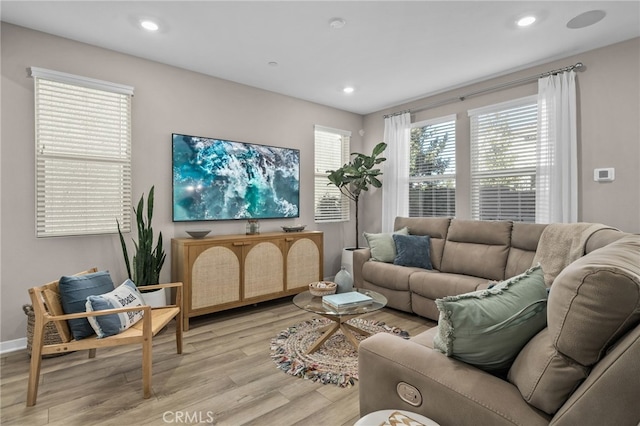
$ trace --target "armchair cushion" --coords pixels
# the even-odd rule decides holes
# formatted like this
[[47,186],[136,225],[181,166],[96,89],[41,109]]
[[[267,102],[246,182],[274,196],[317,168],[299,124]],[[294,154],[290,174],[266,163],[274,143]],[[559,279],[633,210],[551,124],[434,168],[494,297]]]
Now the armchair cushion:
[[[132,281],[127,279],[124,283],[112,291],[101,295],[92,295],[87,297],[86,304],[86,312],[128,307],[142,306],[144,303],[142,296]],[[143,318],[143,310],[117,313],[109,315],[97,316],[87,318],[98,338],[102,338],[115,335],[129,328]]]
[[489,289],[476,291],[456,296],[451,296],[435,300],[440,313],[438,332],[434,338],[434,348],[441,352],[482,369],[493,372],[505,372],[528,341],[546,326],[546,311],[547,293],[541,268],[539,266],[530,269],[524,273],[505,281],[499,283]]
[[[65,314],[82,313],[86,312],[86,300],[88,296],[108,293],[114,289],[114,285],[112,280],[108,271],[98,271],[98,272],[82,275],[61,277],[59,281],[59,292],[63,310]],[[79,340],[94,335],[94,330],[86,318],[70,319],[68,324],[74,339]]]

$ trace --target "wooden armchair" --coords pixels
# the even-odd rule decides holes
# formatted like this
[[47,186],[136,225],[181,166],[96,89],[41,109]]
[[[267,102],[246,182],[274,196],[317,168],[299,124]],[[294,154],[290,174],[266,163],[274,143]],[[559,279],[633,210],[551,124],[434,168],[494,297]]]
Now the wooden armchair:
[[[140,287],[141,292],[163,288],[173,288],[175,292],[175,304],[160,308],[153,308],[146,306],[130,307],[74,314],[64,314],[59,294],[59,281],[54,281],[45,285],[28,289],[33,306],[35,317],[26,406],[32,406],[36,404],[42,356],[45,355],[84,350],[89,350],[89,358],[94,358],[98,348],[132,344],[142,344],[142,362],[143,396],[148,399],[151,394],[152,370],[152,338],[172,320],[176,319],[176,339],[177,353],[182,354],[182,283],[163,284]],[[66,320],[144,310],[144,317],[130,328],[116,335],[99,339],[96,335],[79,340],[74,340]],[[63,343],[44,344],[44,335],[45,325],[53,321]],[[75,275],[82,275],[98,271],[94,268]]]

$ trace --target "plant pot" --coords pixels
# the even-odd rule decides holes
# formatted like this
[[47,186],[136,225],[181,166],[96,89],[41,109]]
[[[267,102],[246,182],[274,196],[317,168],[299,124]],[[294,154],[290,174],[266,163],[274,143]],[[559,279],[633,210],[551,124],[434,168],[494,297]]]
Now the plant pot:
[[343,248],[341,262],[341,267],[344,267],[345,269],[350,275],[352,277],[354,276],[353,271],[353,252],[357,249],[352,247],[351,247],[349,248]]
[[154,290],[153,291],[141,292],[145,303],[149,305],[153,308],[162,307],[167,306],[167,294],[166,289],[162,289]]

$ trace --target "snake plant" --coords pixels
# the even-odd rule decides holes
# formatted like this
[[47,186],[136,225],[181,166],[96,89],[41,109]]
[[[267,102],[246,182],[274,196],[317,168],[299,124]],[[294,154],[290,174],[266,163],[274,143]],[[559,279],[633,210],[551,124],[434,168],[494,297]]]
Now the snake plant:
[[133,209],[136,217],[138,241],[133,240],[135,252],[130,263],[127,247],[118,222],[118,231],[128,276],[137,286],[143,286],[147,285],[158,284],[161,270],[165,260],[166,255],[163,249],[162,232],[159,233],[156,245],[157,246],[153,247],[154,237],[153,229],[151,225],[153,212],[154,194],[154,187],[152,186],[149,192],[147,203],[147,208],[146,219],[144,213],[144,193],[141,197],[136,208]]

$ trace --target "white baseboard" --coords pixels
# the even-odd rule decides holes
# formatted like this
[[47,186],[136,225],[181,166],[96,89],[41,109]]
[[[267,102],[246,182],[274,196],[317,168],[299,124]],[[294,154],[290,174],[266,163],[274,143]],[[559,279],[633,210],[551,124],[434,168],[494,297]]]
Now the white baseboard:
[[22,338],[9,341],[0,342],[0,355],[2,355],[17,351],[26,349],[27,345],[27,338],[26,337]]

